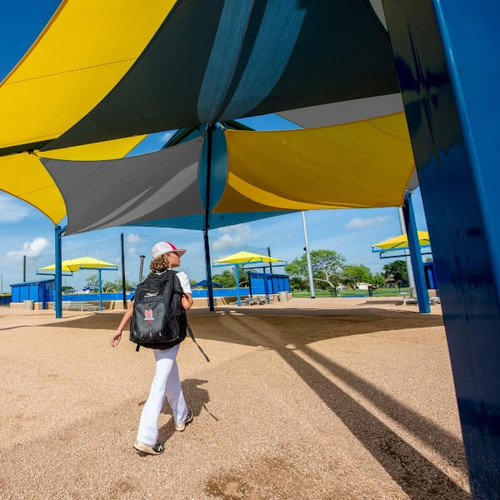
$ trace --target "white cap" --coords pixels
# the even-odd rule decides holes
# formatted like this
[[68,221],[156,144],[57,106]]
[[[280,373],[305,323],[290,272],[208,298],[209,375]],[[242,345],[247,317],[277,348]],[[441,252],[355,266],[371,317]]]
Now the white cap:
[[181,257],[186,251],[185,249],[180,249],[176,247],[170,242],[157,242],[152,248],[151,254],[153,259],[165,253],[177,252]]

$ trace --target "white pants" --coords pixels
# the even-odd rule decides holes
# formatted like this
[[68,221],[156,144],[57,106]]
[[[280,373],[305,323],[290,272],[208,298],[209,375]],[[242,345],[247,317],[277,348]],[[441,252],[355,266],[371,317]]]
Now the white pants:
[[173,413],[174,421],[177,423],[183,422],[187,417],[188,410],[181,387],[178,368],[176,361],[176,356],[179,349],[179,344],[169,349],[163,350],[153,350],[156,361],[156,370],[148,398],[143,408],[138,429],[137,440],[145,444],[154,445],[157,443],[158,433],[158,419],[166,396]]

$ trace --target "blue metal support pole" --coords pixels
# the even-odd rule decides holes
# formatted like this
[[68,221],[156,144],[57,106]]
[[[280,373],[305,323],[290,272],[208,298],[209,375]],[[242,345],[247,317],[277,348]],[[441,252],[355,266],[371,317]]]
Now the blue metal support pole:
[[103,306],[102,299],[102,276],[101,269],[98,269],[98,278],[99,296],[99,311],[103,312],[102,311]]
[[66,226],[62,227],[58,225],[59,226],[55,226],[55,269],[54,296],[55,316],[57,319],[62,318],[62,240],[62,234],[65,230]]
[[205,258],[206,270],[207,290],[209,310],[213,312],[215,310],[214,305],[214,301],[212,280],[211,265],[210,252],[209,237],[208,233],[209,229],[210,213],[210,191],[211,173],[213,141],[213,131],[214,127],[213,124],[209,124],[207,130],[207,145],[206,168],[205,213],[204,234],[204,240]]
[[236,263],[235,268],[235,274],[237,293],[237,302],[239,307],[241,307],[241,306],[240,287],[239,286],[239,273],[238,266]]
[[[267,276],[264,272],[264,287],[266,299],[266,303],[270,303],[269,286]],[[271,272],[271,282],[272,284],[273,277]]]
[[410,253],[415,287],[417,295],[417,299],[420,313],[430,313],[430,309],[429,296],[426,284],[424,269],[422,260],[415,215],[411,196],[411,192],[407,191],[403,208],[403,212],[408,240],[408,245]]
[[122,280],[122,297],[123,309],[126,310],[127,308],[127,301],[126,292],[127,294],[126,285],[126,281],[125,262],[124,239],[124,233],[121,233],[120,239],[121,247],[121,258]]
[[472,494],[474,498],[488,499],[499,498],[500,486],[500,225],[497,218],[500,213],[500,125],[500,101],[498,97],[500,86],[500,2],[493,0],[384,0],[384,8],[406,114],[431,241],[455,386]]

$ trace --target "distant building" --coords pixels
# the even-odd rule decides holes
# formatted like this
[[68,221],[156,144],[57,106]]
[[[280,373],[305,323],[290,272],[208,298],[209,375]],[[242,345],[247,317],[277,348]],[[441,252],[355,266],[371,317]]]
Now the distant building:
[[397,288],[398,286],[398,282],[393,278],[386,278],[385,281],[385,287],[388,288]]
[[370,283],[366,283],[360,282],[355,285],[355,289],[362,290],[369,290],[372,285]]

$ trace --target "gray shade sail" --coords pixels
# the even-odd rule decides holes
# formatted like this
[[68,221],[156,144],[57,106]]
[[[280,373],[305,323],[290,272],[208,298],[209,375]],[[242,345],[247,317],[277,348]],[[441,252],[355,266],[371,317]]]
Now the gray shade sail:
[[204,213],[204,208],[200,197],[199,184],[199,162],[204,139],[200,138],[169,149],[145,155],[114,160],[87,162],[77,162],[42,158],[43,162],[63,195],[68,212],[68,226],[65,234],[72,234],[96,229],[137,223],[164,218],[166,214],[171,217],[191,216]]
[[164,130],[168,130],[292,109],[395,93],[398,89],[390,43],[387,32],[369,2],[365,0],[336,1],[304,0],[273,0],[258,2],[235,0],[202,2],[193,0],[180,0],[166,19],[147,48],[125,76],[101,102],[71,129],[45,147],[51,149]]
[[385,115],[401,112],[404,110],[400,92],[393,94],[346,101],[338,103],[332,103],[285,111],[276,113],[280,116],[305,128],[310,128],[336,125],[369,119]]

